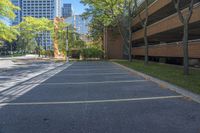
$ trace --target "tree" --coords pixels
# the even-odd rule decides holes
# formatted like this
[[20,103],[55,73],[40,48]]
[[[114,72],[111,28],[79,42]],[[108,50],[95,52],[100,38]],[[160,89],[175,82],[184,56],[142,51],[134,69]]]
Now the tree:
[[99,12],[98,12],[91,7],[83,14],[82,13],[82,18],[85,19],[91,19],[91,20],[88,26],[89,26],[89,33],[90,31],[89,37],[96,44],[100,45],[102,50],[104,49],[104,44],[103,46],[104,38],[104,31],[105,27],[103,22],[102,21],[99,16],[99,14],[103,14]]
[[87,9],[87,11],[86,12],[82,14],[82,18],[84,19],[88,19],[92,18],[88,26],[89,26],[90,36],[89,36],[93,41],[97,41],[103,43],[103,38],[104,26],[103,22],[98,19],[98,14],[95,12],[93,12],[93,14],[89,11],[93,9],[91,8],[92,9]]
[[[134,14],[135,10],[134,9],[134,0],[103,0],[99,1],[87,0],[82,0],[83,3],[89,5],[90,9],[87,10],[87,14],[92,14],[92,18],[94,24],[96,22],[100,22],[100,24],[104,26],[104,28],[111,27],[118,27],[119,31],[124,43],[124,49],[125,47],[124,53],[127,54],[128,54],[129,60],[130,62],[132,59],[132,54],[131,56],[132,46],[132,29],[131,31],[132,25],[132,21]],[[101,30],[97,30],[99,31],[100,34],[101,32],[103,28],[102,27]],[[96,26],[92,28],[96,28],[98,26]]]
[[128,46],[128,51],[129,61],[132,61],[132,23],[136,12],[134,4],[136,0],[124,0],[124,4],[122,5],[123,9],[123,13],[117,17],[119,18],[120,16],[121,20],[120,18],[118,22],[119,27],[121,27],[121,31],[124,30],[124,32],[121,32],[122,36],[124,36],[123,39],[124,37],[124,42],[127,42]]
[[4,23],[0,21],[0,40],[9,41],[7,42],[12,42],[12,41],[17,39],[16,36],[19,35],[19,34],[15,26],[9,26]]
[[[40,18],[28,17],[24,17],[22,22],[18,25],[18,30],[19,28],[20,34],[19,38],[21,41],[19,42],[23,43],[20,45],[24,46],[25,52],[27,51],[29,47],[32,47],[29,45],[34,45],[34,42],[37,43],[37,44],[40,49],[40,42],[38,42],[42,40],[37,41],[39,40],[37,40],[41,35],[41,33],[50,31],[50,29],[51,31],[53,26],[51,21],[45,18]],[[39,55],[41,54],[39,53],[38,53]]]
[[65,22],[64,21],[62,18],[56,18],[54,21],[54,27],[52,31],[51,29],[51,35],[54,40],[54,55],[58,56],[60,55],[66,59],[66,55],[68,54],[66,49],[67,47],[67,42],[65,41],[68,41],[68,48],[76,48],[78,49],[83,47],[85,42],[80,39],[80,35],[78,33],[74,32],[74,28],[70,25]]
[[0,40],[2,40],[10,42],[16,39],[16,37],[18,34],[18,33],[15,27],[11,26],[8,26],[3,19],[6,18],[10,19],[14,19],[15,17],[14,9],[15,10],[19,10],[20,8],[13,5],[11,1],[9,0],[1,0],[0,3],[0,18],[1,16],[0,23]]
[[[54,20],[53,26],[53,30],[51,30],[51,35],[53,39],[54,45],[54,57],[57,58],[61,56],[65,58],[66,60],[66,56],[67,52],[66,53],[67,42],[66,44],[68,29],[67,24],[65,23],[63,18],[56,17]],[[60,51],[62,52],[60,55]]]
[[0,12],[0,16],[2,17],[11,18],[9,19],[14,19],[15,17],[14,9],[15,10],[19,10],[20,8],[12,4],[13,3],[9,0],[1,0],[0,3],[0,10],[1,8]]
[[185,75],[189,75],[189,61],[188,46],[188,40],[189,24],[191,17],[193,13],[194,0],[190,0],[190,2],[187,13],[185,15],[181,12],[180,5],[180,0],[173,0],[173,2],[177,11],[178,15],[180,20],[183,25],[184,34],[183,37],[183,50],[184,56],[183,54],[184,58],[184,73]]
[[134,0],[135,6],[137,10],[137,14],[140,20],[141,26],[143,27],[144,31],[144,36],[145,50],[145,65],[149,64],[148,63],[148,59],[149,61],[148,56],[148,47],[149,47],[148,43],[147,28],[149,14],[148,13],[148,4],[149,6],[148,0],[144,0],[144,4],[145,6],[144,7],[145,17],[146,18],[142,19],[140,13],[142,12],[140,12],[138,7],[138,3],[142,1]]

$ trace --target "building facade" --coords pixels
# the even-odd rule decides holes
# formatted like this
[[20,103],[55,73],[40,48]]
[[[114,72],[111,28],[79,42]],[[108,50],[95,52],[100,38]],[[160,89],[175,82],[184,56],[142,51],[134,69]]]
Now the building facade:
[[[21,15],[21,10],[16,10],[15,12],[16,18],[12,21],[11,22],[12,25],[16,25],[20,23],[22,19],[22,15],[21,17],[22,13]],[[12,3],[16,6],[20,7],[21,9],[21,0],[12,0]]]
[[[16,14],[17,16],[15,21],[17,22],[16,24],[21,22],[23,18],[23,17],[30,16],[37,18],[42,18],[42,17],[46,18],[50,20],[52,20],[56,17],[61,17],[61,0],[12,0],[12,2],[16,5],[17,1],[20,6],[19,6],[21,9],[18,14]],[[41,40],[42,40],[40,45],[41,45],[46,49],[52,49],[52,43],[51,39],[50,34],[49,32],[43,32],[45,33],[41,33]],[[17,19],[18,18],[20,19]]]
[[[183,25],[180,21],[172,0],[154,0],[148,7],[149,14],[148,19],[149,19],[147,29],[147,33],[149,45],[149,56],[151,61],[155,61],[167,63],[178,64],[183,64],[183,46],[182,42],[183,34]],[[189,25],[189,49],[190,65],[200,64],[200,13],[199,15],[200,9],[200,4],[199,0],[194,0],[195,4],[194,3],[193,13]],[[141,25],[139,16],[136,16],[133,22],[132,29],[133,29],[132,44],[132,55],[134,58],[143,59],[145,54],[144,39],[144,30]],[[181,3],[180,7],[184,15],[187,13],[187,7],[191,0],[181,0]],[[145,13],[143,10],[140,14],[141,18],[145,20]],[[109,42],[107,42],[107,45],[113,45]],[[113,53],[108,53],[106,54],[110,55]],[[113,55],[111,58],[115,58]],[[110,52],[115,52],[114,50]],[[122,49],[117,52],[122,50]]]
[[70,17],[68,17],[65,21],[65,22],[71,24],[73,26],[77,33],[84,35],[89,34],[89,32],[88,25],[90,21],[88,18],[87,20],[83,19],[80,15],[74,15]]
[[72,5],[70,4],[63,4],[62,11],[62,17],[67,18],[72,16]]

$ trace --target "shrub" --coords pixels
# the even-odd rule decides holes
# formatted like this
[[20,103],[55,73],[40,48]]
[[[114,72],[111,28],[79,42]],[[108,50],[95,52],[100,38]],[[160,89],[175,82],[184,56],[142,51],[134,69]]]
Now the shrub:
[[82,49],[81,52],[82,57],[86,59],[89,58],[100,58],[100,60],[103,56],[103,51],[97,48],[84,48],[86,49]]
[[53,57],[54,55],[54,51],[52,50],[46,50],[45,53],[45,55],[49,57]]

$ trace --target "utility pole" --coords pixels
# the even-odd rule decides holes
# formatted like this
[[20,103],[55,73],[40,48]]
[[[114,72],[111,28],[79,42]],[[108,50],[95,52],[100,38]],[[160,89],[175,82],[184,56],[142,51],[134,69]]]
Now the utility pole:
[[66,34],[66,62],[69,62],[69,39],[68,35],[69,29],[68,30],[69,27],[67,25]]

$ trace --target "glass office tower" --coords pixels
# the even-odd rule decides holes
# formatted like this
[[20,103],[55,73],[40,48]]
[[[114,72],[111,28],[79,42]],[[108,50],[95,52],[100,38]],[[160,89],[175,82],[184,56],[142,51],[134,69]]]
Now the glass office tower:
[[[21,19],[17,19],[17,22],[19,22],[24,18],[22,17],[30,16],[38,18],[40,18],[44,17],[48,19],[52,20],[56,17],[61,17],[61,0],[12,0],[12,1],[16,6],[16,3],[18,3],[20,8],[22,9],[18,12],[20,12],[18,16]],[[52,47],[52,43],[51,39],[50,34],[49,32],[43,32],[45,33],[41,33],[41,40],[42,40],[40,45],[41,45],[46,49],[51,49]]]
[[[20,23],[22,18],[21,15],[21,11],[20,10],[16,10],[15,12],[14,10],[16,17],[13,21],[11,21],[12,26],[13,25],[16,25]],[[21,9],[21,0],[12,0],[12,3],[16,6],[20,7]]]
[[63,4],[62,11],[62,17],[67,18],[72,16],[72,5],[70,4]]

